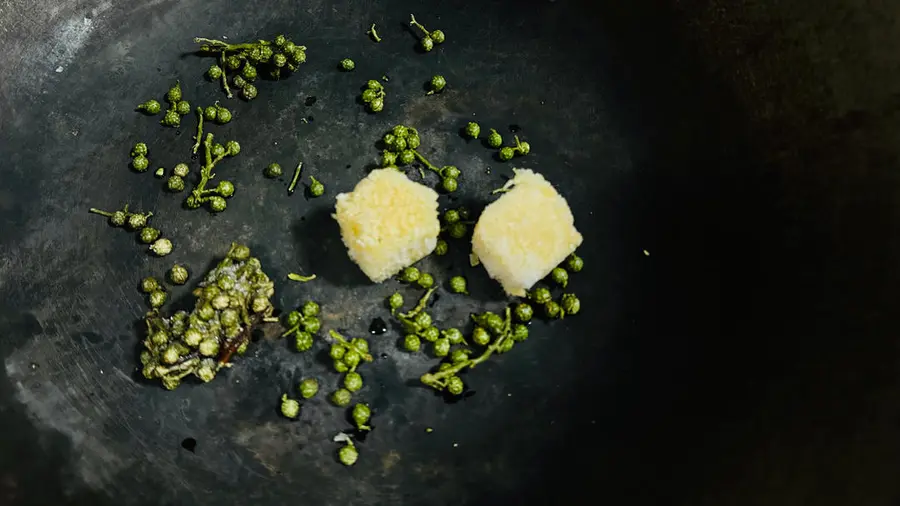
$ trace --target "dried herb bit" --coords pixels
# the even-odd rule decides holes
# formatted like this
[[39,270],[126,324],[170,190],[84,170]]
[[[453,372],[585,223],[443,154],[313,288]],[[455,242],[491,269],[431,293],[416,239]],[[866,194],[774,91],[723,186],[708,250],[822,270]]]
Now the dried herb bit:
[[258,95],[258,89],[252,84],[262,72],[275,79],[279,79],[284,72],[294,72],[298,70],[298,66],[306,61],[306,47],[298,45],[280,33],[270,41],[263,40],[234,44],[230,44],[223,41],[198,37],[193,40],[200,45],[200,52],[218,58],[218,64],[210,67],[206,73],[211,80],[219,80],[228,99],[233,97],[228,81],[229,72],[232,76],[232,81],[240,90],[242,98],[250,101]]
[[294,192],[299,181],[303,163],[300,161],[295,169],[291,182],[288,188],[288,195],[292,195]]
[[347,71],[351,71],[355,69],[355,63],[352,59],[346,58],[340,61],[339,65],[342,70]]
[[440,93],[446,86],[446,81],[444,77],[440,75],[436,75],[431,78],[428,84],[430,91],[427,92],[427,95],[431,95],[436,93]]
[[135,109],[148,115],[154,115],[158,114],[161,110],[161,104],[157,101],[152,99],[140,104]]
[[384,86],[378,80],[369,80],[360,96],[361,100],[365,103],[369,111],[377,113],[383,110],[384,106],[385,93]]
[[376,30],[376,25],[372,24],[370,28],[366,33],[370,36],[373,41],[377,43],[382,41],[382,39],[378,34]]
[[[251,257],[246,246],[233,243],[226,257],[207,274],[193,293],[197,298],[194,310],[190,313],[179,311],[167,318],[156,309],[146,314],[147,336],[143,342],[144,349],[140,357],[143,375],[149,379],[159,379],[165,388],[171,390],[178,387],[185,377],[193,375],[205,382],[211,381],[222,367],[226,367],[234,353],[243,354],[249,345],[252,328],[273,312],[270,300],[274,292],[273,283],[262,270],[258,259]],[[142,284],[142,290],[149,287],[146,279]]]
[[294,273],[289,273],[287,276],[290,280],[298,282],[308,282],[316,279],[316,275],[314,274],[307,276],[302,275]]
[[424,34],[420,41],[420,45],[423,50],[427,52],[431,51],[435,44],[442,44],[445,40],[445,34],[440,30],[428,31],[422,24],[418,23],[413,14],[410,14],[410,25],[420,29]]

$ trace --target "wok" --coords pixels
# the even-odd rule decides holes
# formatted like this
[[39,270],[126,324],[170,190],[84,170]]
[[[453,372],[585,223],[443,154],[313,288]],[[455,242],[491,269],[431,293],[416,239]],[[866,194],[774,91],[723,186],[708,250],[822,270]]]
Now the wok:
[[[0,7],[0,119],[0,329],[3,366],[0,376],[0,503],[7,504],[599,504],[895,504],[897,463],[896,284],[897,87],[896,6],[839,2],[599,1],[373,2],[75,1],[29,4],[15,0]],[[287,310],[310,298],[323,304],[325,326],[364,336],[395,284],[370,285],[347,259],[330,213],[336,193],[350,190],[377,160],[376,139],[397,122],[419,127],[431,157],[463,168],[461,191],[441,203],[482,208],[517,165],[543,172],[569,201],[585,240],[580,252],[587,266],[571,283],[583,304],[582,314],[549,324],[535,323],[528,341],[466,374],[476,394],[452,405],[415,383],[434,361],[399,351],[397,329],[371,340],[377,360],[363,370],[367,386],[358,396],[373,405],[375,430],[360,446],[360,463],[349,469],[336,462],[332,435],[348,427],[344,412],[319,397],[306,405],[298,422],[285,421],[277,412],[278,399],[304,376],[315,375],[328,393],[339,378],[323,362],[324,341],[300,355],[283,340],[264,338],[210,385],[189,384],[169,393],[135,373],[145,300],[136,287],[142,275],[162,275],[175,260],[190,266],[195,280],[236,241],[248,243],[276,284],[275,306]],[[187,99],[198,105],[224,99],[218,87],[201,77],[210,61],[195,54],[194,35],[237,40],[271,37],[284,32],[309,47],[309,62],[292,78],[262,84],[254,102],[228,101],[236,120],[214,131],[241,142],[243,153],[220,168],[238,187],[225,213],[187,212],[154,176],[128,170],[128,149],[136,141],[149,143],[152,169],[186,160],[194,123],[167,130],[132,109],[180,79]],[[505,297],[481,271],[467,267],[464,248],[455,244],[449,257],[425,264],[441,278],[462,271],[471,279],[473,297],[443,295],[432,310],[440,321],[460,326],[470,311],[501,307]],[[86,209],[126,204],[155,212],[154,221],[177,246],[171,257],[152,259],[131,235],[112,229]],[[532,143],[532,154],[512,163],[499,163],[484,146],[460,138],[458,129],[473,119],[510,137],[510,127]],[[285,181],[265,180],[261,169],[274,160],[289,168],[300,159],[328,187],[324,199],[285,195]],[[372,116],[354,101],[364,81],[387,76],[386,111]],[[449,38],[436,52],[421,54],[406,23],[409,13]],[[443,95],[426,97],[421,85],[438,72],[450,83]],[[314,283],[298,285],[284,279],[291,270],[318,274]],[[173,291],[173,307],[190,307],[189,287]],[[375,45],[364,33],[375,22],[385,41]],[[334,68],[346,56],[358,63],[352,74]]]

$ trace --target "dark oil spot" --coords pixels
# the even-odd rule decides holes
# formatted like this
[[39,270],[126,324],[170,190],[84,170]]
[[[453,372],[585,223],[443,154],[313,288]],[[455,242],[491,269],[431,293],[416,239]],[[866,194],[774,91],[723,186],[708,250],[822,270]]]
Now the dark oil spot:
[[181,131],[182,130],[178,129],[177,128],[175,132],[176,136],[180,136],[181,135]]
[[380,354],[380,358],[382,359],[386,359],[388,358],[388,354],[383,352],[383,353]]
[[[354,428],[352,431],[350,431],[353,437],[354,441],[361,443],[364,443],[367,437],[371,430],[362,430]],[[370,423],[368,425],[373,431],[376,427]]]
[[189,437],[184,439],[181,443],[182,448],[194,453],[196,448],[197,443],[196,439],[192,438],[193,437]]
[[387,330],[387,325],[385,321],[380,317],[376,317],[371,321],[369,328],[369,333],[373,335],[380,335],[384,334]]
[[310,96],[306,98],[305,103],[306,106],[311,106],[315,104],[317,100],[317,97],[313,96]]
[[312,122],[314,121],[314,117],[311,115],[306,118],[308,122]]
[[509,128],[509,131],[514,134],[520,131],[521,129],[521,127],[517,124],[510,124],[508,128]]
[[346,167],[346,168],[350,169],[348,168],[351,168],[351,164],[347,164]]
[[434,307],[434,306],[438,301],[441,297],[440,293],[435,292],[431,298],[431,299],[428,304],[429,307]]
[[199,155],[197,153],[193,153],[191,156],[191,160],[193,161],[197,160]]

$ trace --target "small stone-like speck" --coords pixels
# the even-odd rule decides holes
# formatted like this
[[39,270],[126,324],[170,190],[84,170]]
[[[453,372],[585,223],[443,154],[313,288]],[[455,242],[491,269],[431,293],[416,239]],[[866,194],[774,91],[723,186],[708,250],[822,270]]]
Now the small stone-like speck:
[[453,443],[453,447],[455,448],[458,447],[458,443]]
[[433,428],[429,427],[428,426],[425,430],[426,433],[431,433],[433,432]]
[[32,370],[34,370],[38,369],[39,365],[35,363],[31,363],[30,366]]
[[64,69],[64,67],[62,66],[58,66],[55,70],[56,73],[62,73]]
[[643,254],[648,257],[650,256],[650,255],[649,251],[645,249],[644,251],[643,249]]

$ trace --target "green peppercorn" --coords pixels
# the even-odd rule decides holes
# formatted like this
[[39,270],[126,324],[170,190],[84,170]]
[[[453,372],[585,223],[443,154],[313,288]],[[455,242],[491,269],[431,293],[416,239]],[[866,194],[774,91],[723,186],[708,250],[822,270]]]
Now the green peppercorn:
[[514,310],[514,314],[517,320],[521,322],[527,322],[531,320],[533,316],[533,309],[530,304],[524,303],[520,303],[516,305]]
[[469,122],[465,128],[465,132],[467,136],[473,138],[471,139],[476,139],[480,134],[480,124],[473,122]]
[[417,149],[421,144],[421,140],[419,136],[417,135],[410,135],[407,139],[407,147],[412,150]]
[[287,63],[288,59],[283,53],[277,53],[272,56],[271,61],[274,66],[278,68],[284,67]]
[[351,416],[354,422],[357,426],[357,428],[363,429],[368,421],[370,420],[371,415],[371,411],[369,407],[365,404],[358,403],[352,408]]
[[355,338],[351,340],[350,345],[361,353],[368,353],[369,349],[369,342],[362,338]]
[[450,355],[450,359],[453,364],[457,364],[465,362],[469,359],[469,352],[464,349],[460,348],[453,351]]
[[319,319],[311,316],[302,318],[301,325],[305,331],[314,334],[318,332],[321,327],[321,323]]
[[349,58],[345,58],[340,61],[340,68],[345,71],[350,71],[354,70],[355,66],[355,62]]
[[182,100],[182,91],[180,86],[180,82],[176,81],[176,83],[173,87],[169,89],[166,95],[166,100],[171,104],[175,104]]
[[286,54],[289,54],[293,52],[296,48],[296,47],[295,43],[289,40],[286,40],[282,47],[282,51]]
[[173,346],[169,346],[163,353],[161,358],[163,363],[170,364],[174,364],[179,360],[180,356],[177,349]]
[[122,210],[121,210],[111,213],[113,214],[109,217],[109,221],[112,226],[120,227],[125,225],[128,216],[126,212]]
[[227,327],[234,327],[240,324],[240,316],[237,310],[233,308],[225,308],[219,316],[219,321],[222,326]]
[[465,278],[461,276],[455,276],[450,279],[449,283],[449,287],[451,292],[461,294],[468,294],[467,287],[467,282]]
[[442,91],[446,85],[446,80],[443,76],[439,75],[434,75],[431,79],[429,84],[431,88],[432,92],[438,93]]
[[167,190],[174,192],[182,192],[185,188],[185,183],[182,177],[177,175],[173,175],[168,178],[167,183]]
[[434,283],[434,279],[432,275],[428,273],[421,273],[417,281],[417,283],[421,288],[426,289],[431,288]]
[[438,239],[434,250],[434,254],[439,256],[443,256],[447,254],[449,247],[446,241],[442,239]]
[[383,86],[379,81],[375,80],[368,80],[365,88],[377,91],[383,89]]
[[450,209],[445,211],[443,215],[443,220],[446,224],[450,225],[459,222],[460,220],[459,212],[454,209]]
[[455,166],[451,165],[447,165],[440,169],[440,175],[445,178],[451,178],[455,179],[459,177],[461,173],[459,169]]
[[301,318],[301,314],[297,311],[290,311],[285,315],[284,322],[284,326],[289,329],[296,327],[300,324]]
[[281,404],[280,408],[281,412],[285,417],[293,419],[297,418],[299,416],[300,408],[300,404],[297,400],[293,399],[289,399],[285,393],[281,399]]
[[143,172],[147,170],[149,166],[149,161],[146,156],[142,155],[138,155],[133,158],[132,162],[132,166],[135,170],[139,172]]
[[203,333],[199,330],[195,328],[191,327],[184,332],[183,339],[185,344],[192,348],[197,348],[204,338]]
[[175,263],[172,267],[169,272],[169,278],[171,282],[178,285],[182,285],[186,283],[189,277],[189,273],[187,269],[183,266]]
[[485,328],[496,335],[502,334],[504,326],[504,319],[495,313],[491,312],[487,312],[482,314],[482,321]]
[[544,304],[544,308],[546,316],[550,318],[557,318],[562,316],[562,309],[558,303],[554,301],[550,300]]
[[211,65],[207,71],[207,76],[212,80],[217,80],[222,77],[223,71],[218,65]]
[[408,334],[404,337],[403,344],[403,348],[410,352],[416,352],[420,350],[421,342],[418,336],[414,334]]
[[141,282],[141,288],[142,292],[147,293],[151,293],[159,289],[160,286],[158,281],[152,277],[144,277]]
[[275,178],[281,176],[283,173],[281,166],[277,163],[272,163],[268,165],[264,171],[264,175],[269,178]]
[[563,310],[567,314],[573,315],[578,313],[580,310],[580,301],[574,294],[568,293],[562,295],[561,300],[561,306]]
[[505,353],[511,350],[516,342],[511,339],[504,339],[501,344],[499,350],[498,348],[498,353]]
[[355,371],[351,371],[346,374],[343,381],[344,388],[351,392],[355,392],[361,389],[363,385],[363,381],[361,375]]
[[383,110],[384,106],[383,98],[377,97],[370,102],[369,103],[369,110],[372,112],[379,112]]
[[340,373],[344,373],[348,371],[349,367],[341,360],[334,360],[333,362],[333,366],[336,372]]
[[212,121],[216,120],[217,115],[217,111],[215,107],[213,106],[209,106],[204,109],[204,119],[208,121]]
[[231,121],[232,117],[232,113],[226,108],[222,107],[217,107],[216,112],[216,122],[220,124],[225,124]]
[[429,326],[419,333],[423,339],[429,342],[434,342],[438,340],[441,336],[441,332],[437,327],[433,326]]
[[200,307],[198,311],[198,315],[202,320],[207,321],[213,318],[216,313],[214,308],[210,304],[206,303]]
[[310,196],[314,197],[319,197],[323,195],[325,191],[325,188],[323,184],[312,176],[310,176],[311,183],[308,188]]
[[377,91],[370,89],[365,89],[361,95],[361,99],[366,103],[370,103],[377,98]]
[[530,145],[529,143],[525,141],[521,141],[520,143],[519,141],[516,150],[522,155],[526,155],[530,153]]
[[399,156],[398,161],[403,165],[407,165],[412,164],[415,160],[415,155],[412,149],[408,149],[401,152]]
[[414,320],[415,324],[419,326],[419,328],[425,328],[431,325],[433,321],[431,315],[424,311],[422,311],[415,315]]
[[258,90],[256,86],[248,83],[243,86],[241,90],[241,96],[246,100],[252,100],[258,96]]
[[176,127],[180,126],[181,116],[173,109],[168,109],[163,118],[160,122],[163,126]]
[[208,201],[210,210],[214,212],[220,212],[224,211],[227,206],[225,199],[219,196],[211,196]]
[[490,342],[490,335],[487,330],[481,327],[474,327],[471,340],[476,344],[482,346],[487,346]]
[[487,144],[492,148],[501,148],[503,141],[501,135],[494,129],[490,129],[490,133],[487,139]]
[[576,273],[581,271],[583,267],[583,262],[582,258],[573,253],[567,258],[566,262],[568,270]]
[[388,304],[390,308],[393,312],[402,307],[404,300],[403,296],[398,292],[393,293],[388,299]]
[[274,37],[274,38],[272,42],[275,46],[280,48],[280,47],[284,46],[287,41],[287,39],[283,34],[279,34]]
[[309,350],[313,345],[314,339],[311,333],[302,330],[298,330],[295,334],[295,349],[299,352],[304,352]]
[[329,356],[333,359],[338,360],[342,359],[345,354],[346,350],[342,345],[336,343],[330,346]]
[[151,99],[143,103],[138,105],[136,109],[145,113],[148,115],[153,115],[158,114],[161,110],[161,106],[159,102]]
[[528,338],[529,332],[528,327],[523,324],[515,324],[512,329],[511,338],[516,342],[520,342],[524,341]]
[[139,214],[141,213],[136,213],[128,216],[127,224],[130,229],[136,230],[146,226],[147,224],[149,215]]
[[257,70],[254,66],[249,64],[245,64],[241,71],[241,75],[246,81],[251,82],[255,80],[258,75]]
[[384,150],[382,153],[381,165],[384,167],[395,165],[397,158],[396,154],[388,150]]
[[309,399],[313,397],[317,394],[319,388],[318,381],[314,378],[306,378],[300,382],[298,388],[303,399]]
[[452,238],[456,239],[460,239],[466,236],[468,232],[468,228],[466,224],[459,222],[460,223],[455,223],[449,226],[448,233]]
[[424,36],[420,41],[420,46],[425,52],[429,52],[433,49],[434,45],[434,40],[429,36]]
[[401,282],[414,283],[419,279],[420,275],[420,271],[415,267],[411,266],[405,268],[401,273],[399,278]]
[[544,304],[548,302],[552,299],[552,295],[549,289],[545,287],[537,287],[530,292],[528,296],[531,300],[537,304]]
[[332,403],[339,407],[345,407],[349,405],[351,401],[352,397],[351,391],[342,388],[337,390],[332,394],[330,399]]
[[409,135],[409,128],[403,125],[396,125],[391,129],[391,134],[397,138],[407,139]]
[[433,343],[433,352],[436,357],[444,357],[448,355],[450,351],[451,346],[449,340],[446,338],[440,338]]
[[557,267],[551,270],[550,276],[553,281],[558,284],[564,288],[566,287],[568,280],[568,272],[564,269],[560,267]]
[[148,244],[152,243],[158,238],[160,234],[159,230],[152,227],[145,227],[140,230],[139,234],[141,242]]
[[442,336],[447,338],[452,345],[460,344],[464,341],[464,337],[461,331],[457,328],[449,328],[441,332]]
[[167,296],[165,292],[161,290],[157,289],[149,294],[149,301],[151,308],[158,308],[162,306],[166,302]]
[[458,189],[458,183],[457,179],[449,177],[444,177],[441,184],[442,188],[445,192],[452,193]]
[[357,462],[358,458],[358,452],[356,448],[352,444],[348,444],[340,449],[338,453],[338,457],[340,462],[346,466],[353,466]]
[[447,391],[452,395],[459,395],[463,393],[465,387],[463,381],[457,376],[451,376],[447,381]]
[[199,353],[204,356],[210,357],[218,355],[219,349],[219,342],[215,339],[204,339],[200,344],[198,348]]
[[313,301],[306,301],[301,308],[301,313],[306,317],[313,317],[318,315],[320,311],[320,308],[319,304]]
[[182,100],[175,105],[175,110],[179,115],[184,116],[190,113],[192,109],[190,104],[188,101]]
[[183,163],[178,163],[173,169],[173,174],[182,178],[186,177],[189,173],[189,168],[187,164]]
[[430,33],[430,36],[435,44],[442,44],[445,40],[445,35],[443,31],[441,30],[435,30]]
[[[251,252],[249,247],[243,244],[234,244],[228,254],[228,258],[240,262],[247,261],[250,257]],[[258,262],[256,266],[258,269]]]
[[356,367],[359,363],[361,359],[360,354],[356,351],[350,348],[344,355],[342,359],[343,363],[352,368]]
[[290,54],[290,58],[293,62],[297,64],[303,64],[306,60],[306,54],[304,50],[300,47],[296,48]]
[[211,154],[215,157],[219,158],[225,156],[226,152],[225,147],[221,144],[217,143],[216,142],[211,149]]
[[131,151],[131,157],[135,157],[139,155],[146,156],[148,153],[148,148],[146,144],[141,142],[135,144]]
[[499,150],[498,156],[501,161],[507,161],[513,158],[514,154],[513,148],[509,147],[504,147]]

